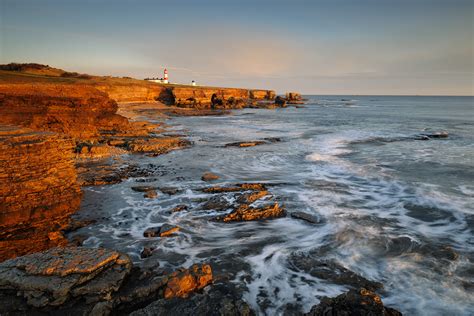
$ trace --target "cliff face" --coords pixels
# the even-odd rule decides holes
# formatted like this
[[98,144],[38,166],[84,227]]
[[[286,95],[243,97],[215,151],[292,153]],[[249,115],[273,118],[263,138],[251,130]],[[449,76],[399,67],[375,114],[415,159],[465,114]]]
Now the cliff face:
[[0,84],[0,123],[18,125],[38,130],[52,131],[64,134],[80,139],[92,139],[98,137],[100,133],[117,131],[129,129],[129,123],[127,119],[115,113],[118,109],[116,102],[108,98],[106,94],[98,91],[91,86],[35,83],[36,84]]
[[275,92],[271,90],[253,90],[233,88],[193,87],[174,87],[170,88],[173,98],[172,102],[175,105],[183,107],[191,107],[209,109],[216,103],[212,100],[219,100],[220,106],[224,108],[238,108],[245,107],[249,99],[254,100],[273,100],[275,96]]
[[103,92],[107,93],[110,98],[118,102],[150,101],[161,100],[168,104],[170,100],[171,94],[167,87],[153,83],[144,82],[143,84],[129,83],[112,84],[102,83],[95,84],[94,87],[99,90]]
[[160,101],[168,105],[174,105],[182,107],[210,108],[211,100],[213,95],[225,101],[232,98],[236,100],[246,100],[250,99],[255,100],[273,100],[276,93],[272,90],[254,90],[234,88],[204,87],[196,86],[198,87],[159,84],[146,82],[141,84],[132,83],[128,84],[110,84],[100,83],[94,86],[99,90],[108,94],[110,98],[120,102],[147,101]]
[[81,195],[80,189],[76,181],[77,177],[72,152],[74,145],[72,139],[49,132],[41,132],[10,126],[0,126],[0,261],[30,252],[43,250],[58,245],[65,245],[66,241],[59,231],[66,223],[68,216],[79,208]]

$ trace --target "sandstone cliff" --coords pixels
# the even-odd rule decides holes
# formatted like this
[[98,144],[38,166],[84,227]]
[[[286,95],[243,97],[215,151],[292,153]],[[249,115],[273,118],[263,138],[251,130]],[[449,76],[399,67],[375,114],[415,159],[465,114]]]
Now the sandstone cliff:
[[0,123],[18,125],[38,130],[52,131],[64,134],[80,139],[93,139],[105,132],[111,133],[118,131],[130,129],[129,120],[119,115],[115,114],[118,108],[116,102],[108,98],[106,94],[99,91],[90,86],[61,84],[35,83],[33,84],[0,84]]
[[76,174],[73,157],[73,151],[74,144],[71,139],[51,132],[41,132],[10,126],[0,126],[0,261],[34,251],[44,250],[53,246],[66,244],[66,240],[59,231],[66,224],[68,216],[79,208],[81,195],[80,189],[76,181]]

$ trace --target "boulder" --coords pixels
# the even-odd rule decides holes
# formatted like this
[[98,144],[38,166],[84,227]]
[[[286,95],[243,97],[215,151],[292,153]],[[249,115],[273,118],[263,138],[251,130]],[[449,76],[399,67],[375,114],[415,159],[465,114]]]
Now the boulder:
[[170,225],[168,224],[163,224],[162,226],[158,226],[152,227],[149,228],[144,231],[144,237],[165,237],[172,236],[175,232],[179,231],[179,227]]
[[212,181],[219,179],[219,176],[213,173],[209,172],[206,172],[202,175],[201,180],[203,181],[207,181],[205,182]]

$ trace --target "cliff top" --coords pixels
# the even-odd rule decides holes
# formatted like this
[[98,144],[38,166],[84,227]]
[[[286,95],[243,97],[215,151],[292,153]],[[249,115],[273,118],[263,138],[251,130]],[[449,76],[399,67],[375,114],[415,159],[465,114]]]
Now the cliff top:
[[[146,87],[160,86],[169,88],[178,87],[187,87],[195,89],[220,88],[230,88],[228,87],[198,86],[193,86],[185,84],[163,84],[127,77],[98,76],[86,74],[82,74],[75,72],[69,72],[61,69],[35,63],[12,63],[0,65],[0,83],[21,83],[44,82],[68,84],[74,84],[81,83],[95,85],[138,85]],[[252,89],[256,91],[261,89]],[[246,89],[244,88],[235,88],[238,89]]]

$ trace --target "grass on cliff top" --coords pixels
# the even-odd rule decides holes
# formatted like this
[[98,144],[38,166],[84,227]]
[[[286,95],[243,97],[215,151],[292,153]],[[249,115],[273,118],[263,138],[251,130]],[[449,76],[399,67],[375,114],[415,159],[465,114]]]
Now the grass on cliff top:
[[[155,85],[169,87],[191,87],[196,89],[205,88],[224,88],[226,87],[197,86],[193,86],[185,84],[162,84],[131,78],[126,78],[103,76],[93,76],[89,79],[70,77],[51,76],[11,71],[0,70],[0,84],[31,83],[41,83],[64,84],[108,85],[132,85],[153,86]],[[245,89],[243,88],[235,88],[238,89]]]

